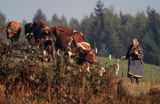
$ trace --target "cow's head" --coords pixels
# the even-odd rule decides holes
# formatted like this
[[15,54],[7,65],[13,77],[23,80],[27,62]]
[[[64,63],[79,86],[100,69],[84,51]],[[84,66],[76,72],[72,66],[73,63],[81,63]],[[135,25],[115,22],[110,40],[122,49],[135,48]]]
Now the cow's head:
[[7,38],[12,39],[10,38],[14,38],[14,41],[16,36],[16,41],[18,39],[21,31],[21,24],[19,22],[15,21],[11,21],[7,24],[6,29]]
[[40,34],[38,35],[41,35],[43,37],[51,35],[51,29],[48,27],[44,27],[43,29],[42,27]]
[[50,35],[49,32],[50,34],[51,30],[49,27],[45,27],[44,29],[43,27],[43,32]]
[[81,42],[77,44],[77,45],[80,50],[80,59],[82,57],[84,60],[89,62],[90,63],[96,63],[95,51],[92,49],[91,48],[89,43],[85,42]]

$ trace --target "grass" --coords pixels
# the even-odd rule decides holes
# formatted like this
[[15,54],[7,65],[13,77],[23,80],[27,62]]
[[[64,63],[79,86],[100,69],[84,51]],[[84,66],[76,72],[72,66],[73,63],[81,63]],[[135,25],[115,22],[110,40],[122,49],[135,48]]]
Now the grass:
[[[143,76],[142,81],[145,82],[160,82],[160,66],[153,65],[147,64],[143,64],[143,70],[144,68],[143,72]],[[108,60],[110,59],[107,57],[97,57],[97,61],[105,67],[113,67],[113,65],[117,63],[117,59]],[[127,60],[120,60],[119,62],[120,64],[120,68],[118,77],[122,77],[122,74],[125,76],[123,77],[127,79],[127,72],[128,68],[126,67],[128,67],[127,62]]]
[[[159,89],[160,91],[160,76],[159,78],[160,74],[160,66],[153,65],[147,64],[143,64],[144,73],[143,76],[141,83],[137,85],[138,84],[132,84],[129,80],[127,76],[127,60],[121,60],[119,61],[120,65],[120,68],[119,73],[117,77],[117,81],[121,80],[122,79],[124,83],[123,84],[124,89],[126,89],[130,95],[134,96],[138,96],[142,94],[146,94],[145,95],[151,90],[149,89]],[[107,57],[97,57],[97,61],[105,67],[108,67],[105,69],[111,68],[109,67],[113,67],[113,65],[117,63],[117,59],[108,60],[110,59]],[[123,77],[122,75],[123,73]]]
[[[81,67],[73,63],[64,62],[63,55],[57,57],[57,64],[49,63],[41,63],[40,61],[36,60],[31,61],[31,60],[22,61],[22,58],[19,52],[13,52],[12,55],[7,58],[1,58],[0,65],[1,74],[0,81],[0,103],[3,104],[54,104],[58,103],[63,104],[119,104],[160,104],[160,77],[159,79],[160,71],[159,73],[160,68],[159,66],[144,64],[144,74],[143,81],[139,85],[130,83],[127,77],[127,61],[120,60],[120,69],[118,77],[114,75],[113,70],[114,65],[117,63],[117,59],[110,60],[106,57],[97,57],[97,61],[102,65],[97,64],[97,65],[91,67],[91,73],[86,72],[86,71],[81,69]],[[102,76],[98,75],[102,68],[101,65],[105,68],[106,72],[104,72]],[[124,76],[122,78],[122,72]]]

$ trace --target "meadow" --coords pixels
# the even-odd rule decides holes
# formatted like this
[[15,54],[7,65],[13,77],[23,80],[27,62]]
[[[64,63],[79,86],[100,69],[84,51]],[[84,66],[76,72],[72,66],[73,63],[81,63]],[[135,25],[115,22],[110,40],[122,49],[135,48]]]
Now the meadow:
[[[50,62],[51,63],[46,62],[42,63],[36,56],[35,60],[24,60],[22,56],[19,51],[15,51],[7,52],[8,49],[3,47],[6,45],[2,44],[4,45],[0,45],[0,77],[0,103],[3,104],[123,104],[160,104],[160,80],[158,76],[160,75],[159,71],[159,67],[154,65],[144,64],[144,76],[141,83],[137,85],[138,84],[133,84],[128,80],[127,75],[127,61],[120,60],[120,70],[118,76],[115,75],[114,70],[114,66],[118,60],[116,59],[108,60],[110,59],[106,57],[97,57],[98,64],[92,66],[90,73],[82,69],[80,66],[65,60],[63,54],[56,57],[56,63]],[[100,72],[104,66],[105,71],[101,77]],[[123,71],[123,76],[121,75]]]
[[[160,66],[153,65],[144,63],[143,66],[143,76],[142,81],[145,82],[160,82]],[[110,68],[108,67],[113,67],[113,65],[117,63],[117,59],[114,58],[111,60],[110,61],[108,57],[97,57],[98,62],[105,67]],[[119,71],[118,78],[119,78],[123,77],[127,79],[127,73],[128,67],[127,62],[129,61],[125,60],[119,60],[120,69]]]

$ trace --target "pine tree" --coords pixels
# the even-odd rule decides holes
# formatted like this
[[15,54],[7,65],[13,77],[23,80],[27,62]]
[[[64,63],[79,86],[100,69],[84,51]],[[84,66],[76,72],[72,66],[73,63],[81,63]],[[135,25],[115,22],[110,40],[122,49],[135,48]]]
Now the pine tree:
[[44,14],[40,8],[39,8],[35,14],[33,20],[34,21],[38,20],[47,21],[46,15]]
[[6,23],[6,17],[0,10],[0,29],[3,28]]
[[63,27],[67,27],[68,26],[67,19],[64,15],[60,18],[59,23],[59,25]]
[[80,26],[79,21],[75,18],[71,18],[69,24],[70,27],[77,30],[80,30]]
[[101,38],[102,36],[101,35],[103,34],[104,28],[104,5],[101,0],[100,0],[96,3],[96,7],[94,9],[94,18],[92,22],[91,27],[92,30],[91,30],[89,35],[91,36],[91,40],[90,40],[92,44],[92,46],[97,48],[98,50],[101,49],[101,41],[102,43]]
[[[6,17],[0,10],[0,31],[1,31],[1,29],[5,26],[6,22]],[[3,38],[1,36],[3,35],[1,33],[3,32],[0,32],[0,39]]]
[[57,15],[58,14],[54,14],[51,19],[50,24],[51,27],[55,27],[59,25],[59,19]]

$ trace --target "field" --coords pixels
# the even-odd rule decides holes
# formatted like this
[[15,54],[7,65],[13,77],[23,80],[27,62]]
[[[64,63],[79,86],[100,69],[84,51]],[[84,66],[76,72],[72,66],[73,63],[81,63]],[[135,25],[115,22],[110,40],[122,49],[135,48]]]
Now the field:
[[[145,93],[149,91],[152,88],[159,88],[160,90],[160,66],[153,65],[147,64],[143,64],[143,70],[144,68],[143,74],[143,78],[141,79],[141,83],[139,85],[135,84],[131,84],[131,83],[128,77],[127,76],[127,60],[121,60],[119,61],[120,67],[120,68],[118,76],[115,77],[118,79],[123,79],[125,82],[125,86],[131,94],[137,95],[141,93]],[[115,63],[116,64],[117,63],[117,59],[108,60],[110,59],[107,57],[97,57],[97,59],[100,63],[101,64],[105,67],[110,68],[108,67],[113,67]]]
[[[65,61],[62,54],[56,57],[56,63],[49,63],[45,62],[43,63],[36,58],[36,60],[23,60],[21,53],[16,51],[11,53],[6,53],[5,49],[1,48],[0,65],[0,103],[3,104],[123,104],[160,104],[160,78],[158,77],[160,74],[160,67],[154,65],[144,64],[144,76],[141,83],[139,85],[135,84],[131,84],[127,77],[127,61],[120,60],[120,71],[118,75],[119,76],[115,76],[114,69],[114,65],[118,61],[115,59],[110,60],[106,57],[97,57],[98,62],[99,63],[91,67],[91,71],[90,73],[82,69],[79,65]],[[100,72],[102,71],[102,67],[105,67],[105,71],[101,77]],[[121,75],[123,71],[123,76]]]
[[[160,76],[159,78],[160,74],[160,66],[153,65],[147,64],[143,64],[143,70],[144,68],[143,74],[144,72],[143,76],[144,75],[142,79],[142,81],[147,83],[148,82],[160,82]],[[97,60],[105,67],[111,67],[115,64],[117,63],[117,59],[108,60],[110,59],[107,57],[97,57]],[[120,69],[118,77],[120,78],[122,77],[122,73],[125,73],[123,74],[126,79],[127,77],[127,66],[128,68],[127,64],[127,60],[121,60],[119,61],[120,67]]]

